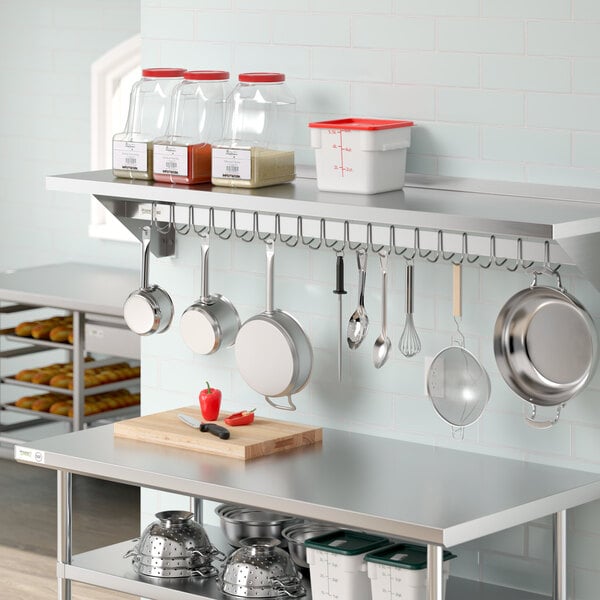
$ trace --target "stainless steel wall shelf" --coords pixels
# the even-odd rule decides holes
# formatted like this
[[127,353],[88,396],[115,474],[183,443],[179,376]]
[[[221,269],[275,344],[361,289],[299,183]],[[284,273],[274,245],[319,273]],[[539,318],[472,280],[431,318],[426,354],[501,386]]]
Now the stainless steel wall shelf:
[[474,256],[543,261],[548,257],[552,263],[575,264],[596,287],[600,290],[600,263],[595,258],[600,247],[600,192],[596,190],[553,188],[546,186],[499,186],[500,192],[492,193],[481,183],[475,185],[443,178],[409,178],[404,190],[373,195],[359,195],[318,191],[315,179],[298,177],[294,183],[252,190],[218,187],[209,185],[185,186],[113,178],[111,170],[47,177],[47,190],[93,194],[139,238],[141,225],[152,221],[163,235],[161,246],[154,249],[158,256],[172,255],[173,235],[211,226],[215,231],[234,231],[237,237],[248,240],[258,233],[297,238],[299,234],[315,248],[320,238],[352,244],[368,244],[375,248],[393,245],[396,251],[416,248],[433,259],[435,254],[462,253]]

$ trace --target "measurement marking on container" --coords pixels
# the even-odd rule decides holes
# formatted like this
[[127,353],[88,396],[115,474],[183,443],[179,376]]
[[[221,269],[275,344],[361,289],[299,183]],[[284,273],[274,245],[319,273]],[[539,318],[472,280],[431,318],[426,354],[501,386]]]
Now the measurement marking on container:
[[332,144],[332,148],[339,149],[340,155],[340,164],[333,166],[334,171],[340,171],[343,178],[347,172],[349,175],[352,171],[352,167],[345,166],[344,159],[344,153],[352,153],[352,148],[344,145],[343,136],[343,130],[330,130],[329,133],[334,134],[336,133],[339,134],[339,142],[337,145],[336,143]]

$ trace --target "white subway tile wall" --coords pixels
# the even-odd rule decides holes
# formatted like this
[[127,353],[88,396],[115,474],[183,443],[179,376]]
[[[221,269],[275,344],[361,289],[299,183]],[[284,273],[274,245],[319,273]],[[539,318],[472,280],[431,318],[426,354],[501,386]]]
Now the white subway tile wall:
[[[298,161],[313,162],[306,123],[332,117],[363,116],[415,119],[407,170],[427,174],[600,187],[599,119],[600,93],[600,10],[592,0],[371,0],[233,0],[229,2],[142,0],[142,27],[144,62],[230,69],[232,75],[249,70],[283,70],[297,98],[296,140]],[[144,412],[152,412],[194,402],[206,378],[225,391],[225,409],[240,409],[256,404],[260,414],[519,459],[600,471],[600,374],[586,392],[567,406],[559,424],[550,431],[538,432],[524,425],[523,404],[508,388],[496,368],[492,345],[493,324],[501,306],[511,294],[529,285],[529,276],[497,269],[464,268],[464,326],[468,347],[479,356],[492,377],[493,397],[481,421],[458,442],[434,411],[424,391],[425,363],[450,341],[454,325],[451,315],[450,266],[416,261],[416,322],[423,345],[422,353],[408,361],[396,349],[404,322],[404,259],[391,262],[390,321],[394,347],[389,362],[379,371],[371,365],[371,347],[380,326],[380,278],[376,259],[369,259],[366,302],[371,318],[369,337],[356,352],[344,351],[343,383],[336,382],[336,299],[333,294],[334,258],[332,251],[280,248],[276,254],[276,304],[296,315],[312,338],[316,363],[310,385],[297,397],[298,413],[281,415],[250,390],[238,375],[230,348],[209,357],[194,357],[182,343],[176,316],[172,330],[158,338],[143,341],[143,355],[156,372],[144,376]],[[454,549],[460,555],[451,568],[460,575],[547,593],[551,590],[551,523],[546,518]],[[243,319],[264,309],[264,265],[262,244],[218,240],[213,243],[211,287],[231,298]],[[569,590],[573,600],[596,600],[600,579],[600,502],[569,512]],[[153,275],[176,293],[177,315],[199,294],[198,240],[178,237],[177,259],[154,260]],[[596,316],[600,317],[600,294],[570,268],[564,280]],[[345,314],[349,316],[357,300],[355,257],[347,253]],[[156,507],[166,505],[155,493],[143,512],[147,523]]]

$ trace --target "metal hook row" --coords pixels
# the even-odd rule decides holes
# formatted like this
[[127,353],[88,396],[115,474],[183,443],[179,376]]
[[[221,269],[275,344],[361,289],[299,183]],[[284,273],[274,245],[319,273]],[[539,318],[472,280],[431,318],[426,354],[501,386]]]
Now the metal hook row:
[[[461,233],[461,251],[447,251],[444,247],[444,229],[437,230],[437,250],[421,249],[421,231],[419,227],[413,227],[413,246],[398,246],[396,240],[396,228],[407,229],[406,227],[390,225],[388,244],[375,244],[373,238],[373,224],[369,222],[366,226],[366,238],[364,242],[351,242],[350,237],[350,221],[343,221],[343,240],[330,240],[327,235],[327,219],[319,218],[319,237],[307,237],[303,231],[304,221],[302,216],[296,216],[295,234],[283,235],[281,228],[281,214],[274,214],[274,232],[262,233],[259,228],[259,215],[257,211],[252,212],[252,230],[238,230],[236,209],[229,209],[229,225],[225,227],[217,227],[215,223],[215,207],[208,207],[208,225],[197,226],[195,222],[195,211],[193,206],[188,206],[188,222],[180,226],[175,225],[175,205],[169,204],[169,222],[165,225],[159,225],[157,218],[157,202],[152,203],[152,224],[160,233],[168,233],[172,226],[180,235],[186,235],[191,231],[202,237],[214,235],[225,241],[233,237],[249,243],[257,239],[261,241],[279,241],[292,248],[301,245],[316,250],[324,247],[339,253],[346,250],[393,254],[411,261],[417,258],[424,259],[433,264],[440,260],[449,261],[455,264],[477,264],[484,269],[492,267],[503,267],[509,271],[528,270],[535,264],[536,260],[525,260],[523,254],[523,241],[520,237],[516,239],[516,259],[502,258],[497,257],[496,244],[496,236],[491,234],[489,240],[489,252],[485,255],[471,254],[469,250],[469,235],[466,231]],[[544,241],[544,267],[556,271],[559,267],[552,268],[550,262],[550,242]]]

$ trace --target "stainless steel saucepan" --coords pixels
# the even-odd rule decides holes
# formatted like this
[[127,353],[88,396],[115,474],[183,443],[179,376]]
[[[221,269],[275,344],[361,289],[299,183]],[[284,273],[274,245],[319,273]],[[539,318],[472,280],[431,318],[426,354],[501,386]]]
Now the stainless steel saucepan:
[[[265,397],[268,403],[276,408],[287,410],[296,410],[291,398],[293,394],[300,392],[308,382],[312,371],[313,353],[310,340],[296,319],[286,312],[274,308],[274,245],[272,241],[266,241],[266,311],[247,320],[240,329],[235,342],[235,355],[238,369],[242,377],[250,387]],[[272,398],[287,397],[288,405],[275,403]]]
[[[543,269],[534,273],[534,279],[530,287],[515,294],[503,306],[497,318],[494,331],[494,354],[501,374],[511,389],[531,404],[531,414],[525,417],[529,425],[538,428],[548,428],[557,422],[564,403],[582,391],[589,383],[596,369],[598,358],[598,335],[592,319],[581,303],[564,289],[558,272]],[[536,418],[536,406],[556,407],[554,419],[539,422]],[[557,279],[557,288],[538,285],[538,276],[542,274],[550,274]]]
[[184,311],[180,321],[180,329],[184,341],[191,350],[199,354],[207,355],[216,352],[219,348],[231,346],[234,342],[241,323],[237,310],[227,298],[219,294],[209,294],[209,240],[207,236],[202,240],[201,249],[201,297]]
[[157,285],[149,285],[148,281],[151,232],[151,226],[143,226],[142,231],[142,237],[141,241],[142,251],[141,274],[141,287],[129,295],[124,304],[124,318],[128,327],[135,333],[143,336],[166,331],[172,322],[174,311],[173,303],[168,293]]

